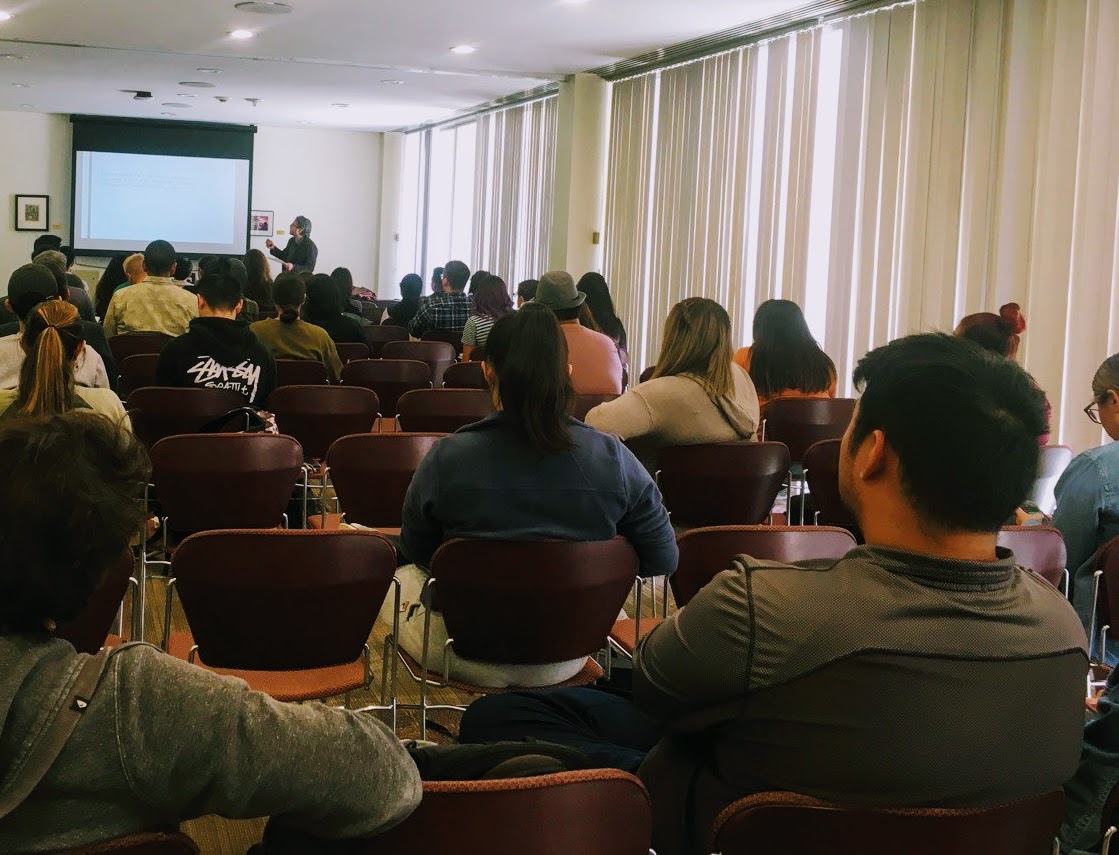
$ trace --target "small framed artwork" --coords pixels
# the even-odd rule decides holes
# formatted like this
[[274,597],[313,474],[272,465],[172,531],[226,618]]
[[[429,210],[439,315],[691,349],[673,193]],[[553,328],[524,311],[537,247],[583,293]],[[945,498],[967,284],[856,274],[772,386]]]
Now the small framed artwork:
[[16,194],[15,199],[15,230],[20,231],[49,231],[49,197],[45,195],[30,195]]
[[252,210],[250,216],[251,235],[256,236],[272,236],[274,233],[273,227],[274,215],[274,211]]

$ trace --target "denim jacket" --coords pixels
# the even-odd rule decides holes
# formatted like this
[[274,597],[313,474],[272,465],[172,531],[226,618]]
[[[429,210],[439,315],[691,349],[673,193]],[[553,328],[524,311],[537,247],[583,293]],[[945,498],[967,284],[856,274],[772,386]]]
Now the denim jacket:
[[1099,851],[1101,840],[1102,810],[1112,791],[1119,783],[1119,669],[1112,672],[1106,693],[1099,699],[1098,716],[1086,726],[1081,759],[1077,773],[1064,787],[1066,795],[1066,817],[1061,829],[1062,852]]

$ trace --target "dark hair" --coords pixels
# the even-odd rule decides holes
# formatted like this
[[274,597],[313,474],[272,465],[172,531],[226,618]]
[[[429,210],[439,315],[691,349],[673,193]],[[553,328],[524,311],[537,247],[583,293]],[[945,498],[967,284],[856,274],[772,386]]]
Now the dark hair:
[[247,280],[244,296],[255,301],[266,311],[274,306],[273,287],[273,282],[269,265],[264,252],[255,248],[250,250],[243,256],[247,274]]
[[411,273],[404,276],[399,284],[402,300],[418,300],[422,293],[423,289],[423,279],[417,274]]
[[431,284],[433,293],[442,293],[442,280],[444,272],[444,267],[435,267],[433,271]]
[[813,337],[798,305],[790,300],[765,300],[758,308],[753,321],[753,341],[749,373],[759,395],[765,397],[789,390],[796,390],[806,393],[819,393],[829,389],[835,376],[834,364],[819,346]]
[[353,277],[351,272],[348,268],[342,267],[337,267],[331,272],[330,277],[335,286],[341,312],[352,311],[351,300],[353,296]]
[[539,283],[538,279],[529,279],[521,282],[517,288],[517,295],[527,302],[535,298]]
[[[588,272],[578,281],[577,290],[585,294],[586,299],[583,305],[588,309],[590,322],[582,324],[607,335],[624,348],[626,335],[623,324],[616,314],[606,281],[600,273]],[[587,313],[583,313],[581,317],[587,318]]]
[[475,294],[477,287],[481,281],[491,275],[488,271],[482,270],[477,270],[471,275],[467,291],[471,295]]
[[67,270],[74,265],[76,258],[76,254],[74,248],[68,245],[62,245],[59,250],[63,253],[66,260]]
[[932,526],[946,531],[997,532],[1028,494],[1038,473],[1039,437],[1048,431],[1044,396],[1029,375],[1014,362],[1001,358],[962,338],[941,334],[917,334],[902,338],[868,353],[857,365],[852,378],[862,394],[851,429],[850,454],[875,430],[881,430],[898,458],[901,484],[910,505]]
[[470,271],[466,264],[460,261],[448,261],[443,270],[443,277],[447,279],[453,292],[460,293],[466,288],[470,278]]
[[563,322],[577,320],[581,317],[583,310],[582,305],[576,307],[565,309],[554,309],[552,310],[557,320]]
[[148,244],[143,253],[144,257],[144,268],[149,275],[162,277],[169,276],[177,258],[176,250],[169,242],[162,240],[157,240]]
[[196,286],[196,292],[206,303],[211,309],[234,310],[243,298],[241,287],[237,279],[227,273],[211,272],[203,275]]
[[519,311],[507,314],[494,325],[487,341],[485,359],[497,375],[497,392],[505,417],[540,451],[550,453],[569,451],[574,445],[569,429],[569,415],[574,399],[574,393],[568,369],[568,352],[566,340],[551,310],[542,305],[528,304]]
[[44,250],[34,257],[33,263],[47,269],[51,274],[55,282],[55,295],[64,300],[69,300],[69,289],[66,279],[65,257],[57,250]]
[[299,311],[305,300],[307,292],[302,276],[289,271],[277,276],[273,284],[273,293],[276,306],[281,309],[280,320],[286,324],[293,324],[299,317]]
[[475,285],[472,314],[493,319],[499,319],[513,310],[513,304],[508,292],[506,284],[500,277],[493,275],[488,275]]
[[312,229],[312,223],[306,216],[298,215],[293,220],[294,224],[302,230],[302,237],[310,237]]
[[57,283],[53,272],[47,267],[40,264],[33,263],[22,266],[12,273],[8,283],[8,299],[12,310],[22,322],[30,311],[44,301],[54,299],[57,295]]
[[46,620],[65,622],[77,616],[99,583],[107,567],[122,556],[145,517],[143,494],[150,468],[143,447],[105,417],[86,412],[72,412],[64,415],[12,418],[0,424],[0,507],[19,508],[19,512],[0,515],[0,554],[5,555],[0,569],[0,634],[43,632]]
[[1026,322],[1018,303],[1008,303],[1000,308],[999,314],[987,312],[977,313],[964,317],[957,326],[954,334],[972,341],[984,348],[1000,356],[1011,358],[1015,356],[1020,342],[1020,334],[1026,330]]
[[306,285],[306,302],[304,310],[304,318],[312,323],[329,322],[340,315],[339,294],[335,281],[329,274],[314,274]]
[[103,318],[116,288],[125,282],[128,278],[124,271],[123,264],[128,254],[122,254],[110,258],[94,290],[95,302],[95,311],[98,317]]
[[176,281],[186,281],[190,276],[193,271],[193,264],[190,258],[183,256],[177,256],[175,263],[175,271],[173,276]]

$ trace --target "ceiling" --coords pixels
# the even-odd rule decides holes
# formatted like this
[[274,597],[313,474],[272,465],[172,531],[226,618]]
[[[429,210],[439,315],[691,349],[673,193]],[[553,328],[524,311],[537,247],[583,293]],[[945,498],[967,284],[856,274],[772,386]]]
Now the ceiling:
[[[0,0],[0,8],[13,16],[0,24],[0,53],[14,56],[0,57],[0,110],[93,114],[289,126],[304,125],[333,129],[388,130],[447,117],[462,109],[561,79],[565,76],[806,6],[807,0],[423,0],[285,0],[293,9],[286,15],[253,14],[236,9],[233,0]],[[119,90],[150,90],[152,99],[140,102]],[[236,41],[228,33],[241,28],[255,32],[252,39]],[[452,53],[450,47],[465,44],[478,48],[471,56]],[[183,87],[184,81],[210,84],[204,88]]]

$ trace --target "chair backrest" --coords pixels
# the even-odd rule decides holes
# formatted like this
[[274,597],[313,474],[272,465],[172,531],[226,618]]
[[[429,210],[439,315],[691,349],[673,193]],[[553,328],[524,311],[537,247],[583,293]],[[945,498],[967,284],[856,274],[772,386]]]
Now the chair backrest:
[[671,447],[662,450],[659,460],[658,484],[674,524],[702,526],[719,525],[755,525],[765,521],[789,471],[790,457],[788,449],[779,442],[733,442],[729,443]]
[[[1119,640],[1119,536],[1104,544],[1096,554],[1094,567],[1094,571],[1103,571],[1099,583],[1099,595],[1097,605],[1097,614],[1100,622],[1099,626],[1110,626],[1107,634],[1110,639]],[[1094,643],[1096,639],[1089,639]]]
[[452,364],[446,368],[443,377],[443,387],[455,389],[489,389],[481,362],[471,361]]
[[573,417],[583,422],[590,410],[599,405],[614,400],[620,396],[613,394],[583,394],[577,393],[575,397],[572,412]]
[[434,388],[441,388],[445,370],[456,361],[458,353],[451,344],[444,341],[390,341],[382,347],[381,355],[387,359],[413,359],[425,362],[430,366],[432,374],[432,383]]
[[815,443],[830,439],[841,439],[852,417],[856,403],[855,399],[837,398],[779,398],[766,405],[761,413],[765,441],[784,442],[788,447],[793,461],[801,461],[806,451]]
[[362,316],[373,324],[379,324],[382,318],[385,309],[377,303],[369,301],[361,300],[361,312]]
[[135,390],[128,396],[127,405],[134,432],[138,439],[150,449],[160,440],[169,436],[195,433],[204,425],[235,409],[246,406],[246,398],[239,392],[227,389],[199,388],[148,387]]
[[688,530],[679,537],[679,558],[677,571],[670,579],[677,605],[684,605],[720,572],[730,568],[732,559],[741,553],[755,558],[787,563],[812,559],[840,559],[857,545],[851,533],[842,528],[823,526],[721,526]]
[[435,580],[433,604],[441,611],[457,655],[482,661],[524,664],[559,662],[593,654],[603,645],[636,578],[639,560],[631,545],[622,538],[598,542],[548,541],[509,541],[454,539],[443,543],[432,558],[431,571]]
[[209,666],[253,670],[292,670],[327,667],[351,663],[361,655],[396,569],[395,551],[388,541],[373,532],[285,530],[259,531],[209,531],[186,538],[172,557],[172,576],[202,661]]
[[755,794],[728,806],[716,820],[713,836],[713,851],[726,855],[779,852],[783,855],[898,855],[1052,855],[1054,841],[1064,814],[1064,794],[1059,790],[1003,806],[979,808],[883,808],[842,806],[787,792]]
[[305,458],[320,459],[324,457],[334,441],[346,435],[371,432],[379,411],[379,402],[376,393],[361,387],[327,386],[286,386],[275,389],[269,397],[266,408],[276,416],[277,426],[281,433],[294,437],[302,445]]
[[1071,461],[1073,454],[1071,447],[1060,445],[1051,445],[1040,449],[1038,476],[1031,490],[1030,498],[1045,514],[1052,514],[1056,507],[1054,491],[1057,482]]
[[276,387],[292,385],[326,385],[328,381],[328,372],[324,363],[313,360],[276,359]]
[[304,462],[303,449],[293,437],[266,433],[246,434],[219,434],[174,435],[161,440],[151,449],[152,476],[164,513],[175,531],[188,532],[228,529],[270,528],[280,526]]
[[114,335],[108,338],[108,344],[114,360],[119,365],[123,365],[124,360],[130,356],[140,354],[159,354],[165,345],[172,340],[172,336],[159,332],[139,332]]
[[397,341],[408,341],[409,337],[408,331],[403,327],[392,325],[374,325],[362,327],[362,333],[366,343],[369,347],[371,357],[376,359],[382,356],[381,350],[385,343]]
[[462,330],[440,329],[436,328],[425,331],[421,337],[421,341],[429,341],[444,342],[450,344],[455,350],[456,357],[463,352]]
[[103,645],[123,600],[134,568],[134,561],[130,551],[125,551],[120,558],[109,566],[79,614],[73,619],[58,626],[55,635],[71,643],[78,652],[95,654]]
[[126,398],[137,389],[156,385],[156,376],[159,354],[136,354],[126,357],[120,365],[120,387],[121,395]]
[[842,526],[852,528],[858,526],[854,516],[842,500],[839,487],[839,460],[841,445],[841,439],[833,439],[815,443],[806,450],[802,459],[810,492],[819,516],[817,521],[821,524]]
[[423,389],[408,392],[400,397],[396,408],[401,430],[413,432],[431,432],[452,433],[461,427],[481,420],[495,412],[490,391],[467,389]]
[[168,832],[143,832],[56,853],[56,855],[199,855],[200,850],[192,838],[178,831]]
[[367,359],[353,361],[343,367],[342,378],[343,385],[362,387],[374,391],[378,396],[382,415],[389,418],[396,415],[399,399],[404,393],[417,389],[431,389],[431,370],[429,364],[417,360]]
[[1019,565],[1031,571],[1045,579],[1055,587],[1061,588],[1064,581],[1067,558],[1066,546],[1060,531],[1049,526],[1008,526],[1001,529],[998,536],[998,545],[1011,549]]
[[340,361],[344,365],[351,361],[359,359],[366,359],[370,357],[370,350],[368,345],[364,343],[341,342],[335,345]]
[[395,432],[347,436],[339,439],[330,447],[326,458],[331,480],[347,522],[374,527],[400,527],[402,523],[402,508],[405,496],[419,465],[438,439],[447,434]]

